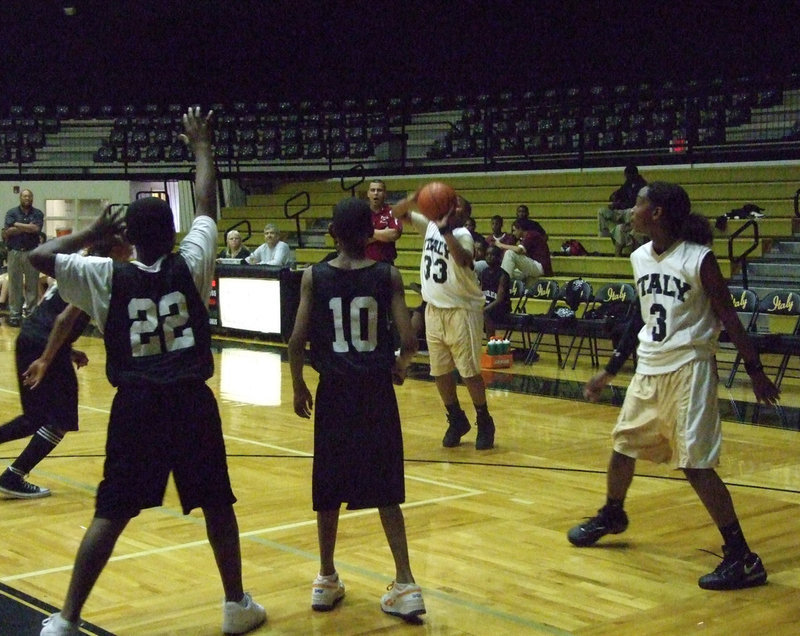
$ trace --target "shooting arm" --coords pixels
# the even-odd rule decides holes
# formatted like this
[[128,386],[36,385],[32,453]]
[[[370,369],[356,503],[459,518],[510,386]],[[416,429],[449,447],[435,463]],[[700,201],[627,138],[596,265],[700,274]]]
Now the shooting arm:
[[121,208],[113,209],[109,205],[93,222],[88,228],[50,240],[42,244],[32,251],[29,256],[31,264],[38,270],[51,277],[55,277],[55,258],[58,253],[72,253],[105,237],[121,234],[124,228],[124,212]]
[[182,141],[190,147],[195,155],[196,169],[195,184],[196,216],[208,216],[216,220],[217,212],[216,187],[216,175],[211,144],[210,118],[214,112],[210,111],[204,118],[200,116],[200,108],[189,108],[187,112],[183,117],[184,132],[181,136]]

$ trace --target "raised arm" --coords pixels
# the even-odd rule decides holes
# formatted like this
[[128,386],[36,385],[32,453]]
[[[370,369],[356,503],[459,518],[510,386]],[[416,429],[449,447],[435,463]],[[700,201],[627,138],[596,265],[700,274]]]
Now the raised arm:
[[195,189],[196,209],[195,216],[208,216],[215,220],[217,216],[216,175],[211,140],[210,120],[214,111],[209,111],[205,117],[201,117],[199,107],[191,108],[183,116],[184,133],[180,135],[181,140],[194,152],[196,164]]
[[458,264],[464,267],[470,267],[473,265],[474,243],[470,235],[464,235],[464,241],[467,245],[464,244],[453,236],[455,213],[454,208],[438,221],[435,221],[441,235],[444,240],[451,255]]
[[410,217],[411,210],[416,204],[416,199],[418,192],[416,192],[412,195],[404,198],[392,206],[392,213],[397,220],[402,223],[411,223],[411,215]]
[[114,235],[122,234],[124,227],[125,210],[120,207],[107,206],[103,212],[93,221],[91,225],[83,230],[52,239],[42,244],[29,253],[30,262],[35,268],[51,277],[55,277],[55,255],[61,253],[72,253],[95,242]]

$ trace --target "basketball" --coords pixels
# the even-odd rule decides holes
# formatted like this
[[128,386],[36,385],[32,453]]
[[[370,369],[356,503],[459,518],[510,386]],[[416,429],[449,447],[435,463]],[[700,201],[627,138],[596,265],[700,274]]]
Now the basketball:
[[440,219],[455,205],[456,199],[456,194],[454,189],[450,186],[441,182],[431,182],[423,187],[419,192],[417,196],[417,206],[420,212],[430,219],[435,221]]

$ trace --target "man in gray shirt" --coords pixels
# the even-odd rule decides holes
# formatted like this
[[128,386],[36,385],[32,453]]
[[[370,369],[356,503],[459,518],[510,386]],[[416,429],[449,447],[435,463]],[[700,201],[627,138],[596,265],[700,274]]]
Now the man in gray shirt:
[[8,325],[13,326],[20,326],[23,308],[23,289],[26,315],[31,312],[38,302],[38,290],[39,272],[29,263],[28,252],[39,246],[39,235],[42,230],[44,219],[44,213],[33,206],[33,194],[31,190],[25,189],[20,192],[20,206],[11,209],[6,213],[3,231],[3,236],[8,248],[9,310]]
[[284,267],[289,265],[291,258],[290,248],[288,244],[279,240],[279,232],[276,226],[272,224],[267,224],[264,229],[265,243],[256,248],[252,254],[246,259],[248,263],[252,264],[269,265]]

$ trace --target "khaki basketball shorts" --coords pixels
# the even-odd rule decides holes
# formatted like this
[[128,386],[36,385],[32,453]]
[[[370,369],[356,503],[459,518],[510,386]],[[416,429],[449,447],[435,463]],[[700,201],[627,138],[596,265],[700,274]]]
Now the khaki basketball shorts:
[[614,450],[626,456],[661,463],[669,463],[678,468],[712,468],[718,466],[722,435],[717,398],[718,374],[713,360],[695,360],[674,371],[658,375],[635,374],[628,388],[618,420],[612,434]]
[[425,316],[426,332],[430,363],[430,374],[435,377],[450,373],[455,367],[462,377],[468,378],[480,375],[480,363],[483,328],[483,314],[479,311],[472,311],[461,308],[439,308],[428,303]]

